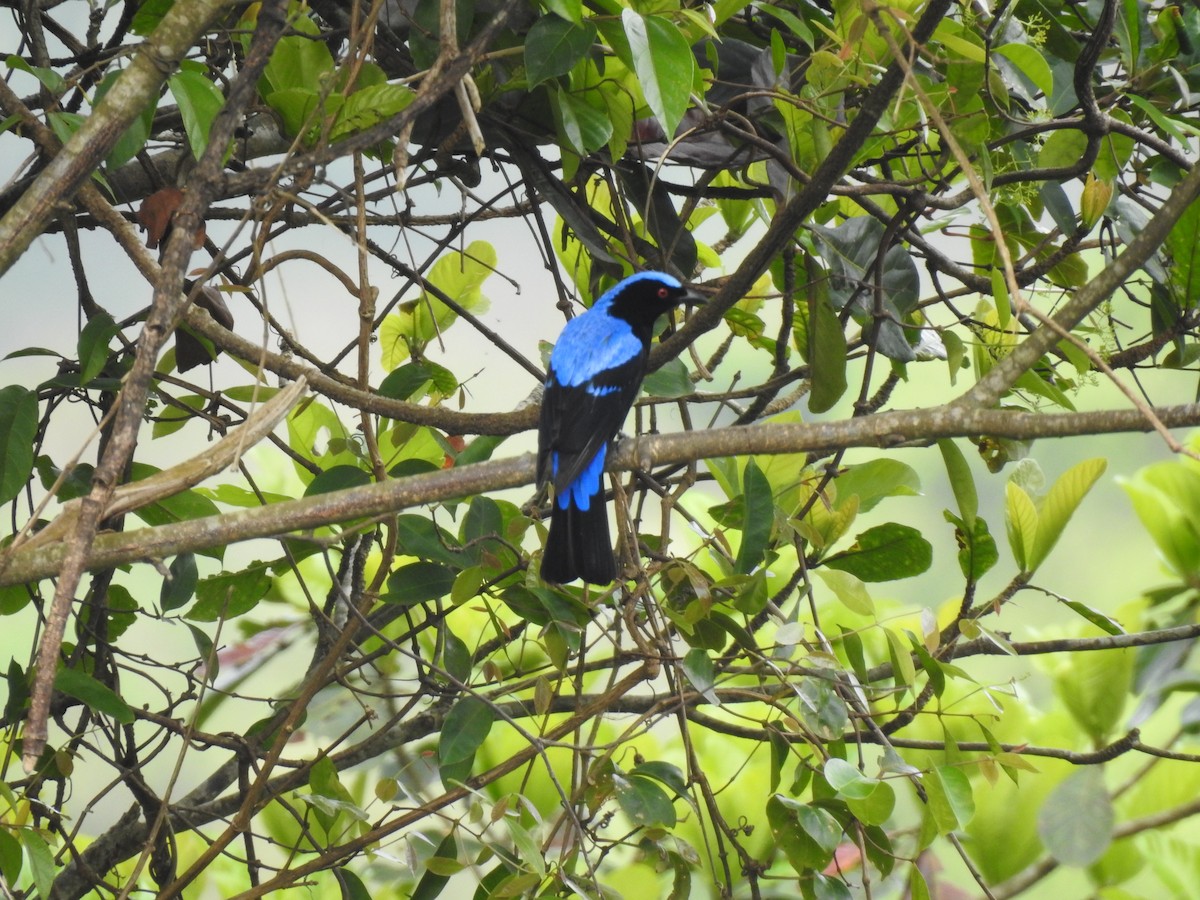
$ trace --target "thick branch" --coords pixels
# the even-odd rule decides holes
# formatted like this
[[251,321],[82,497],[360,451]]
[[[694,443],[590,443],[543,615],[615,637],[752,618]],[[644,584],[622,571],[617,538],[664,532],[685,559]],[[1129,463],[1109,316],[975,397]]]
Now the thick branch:
[[[622,442],[611,459],[610,470],[622,471],[731,455],[835,451],[852,447],[889,447],[928,443],[939,438],[987,435],[1021,440],[1144,431],[1153,428],[1137,410],[1050,414],[1027,413],[949,405],[930,409],[882,413],[844,421],[821,423],[762,423],[751,426],[644,437]],[[98,537],[87,563],[91,570],[149,559],[158,559],[255,538],[278,536],[356,519],[389,515],[410,507],[531,484],[536,470],[531,453],[520,457],[424,474],[192,521]],[[66,548],[58,545],[13,553],[0,576],[0,586],[30,582],[56,575]],[[1160,420],[1170,428],[1200,425],[1200,403],[1155,410]]]

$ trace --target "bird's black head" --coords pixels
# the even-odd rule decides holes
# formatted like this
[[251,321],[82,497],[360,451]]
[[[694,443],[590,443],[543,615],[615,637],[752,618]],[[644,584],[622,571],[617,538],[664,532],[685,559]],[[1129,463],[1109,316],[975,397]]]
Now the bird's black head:
[[675,278],[664,273],[650,271],[639,273],[623,280],[607,292],[598,302],[607,304],[609,314],[625,320],[638,330],[649,330],[660,316],[679,305],[703,303],[702,298],[692,293]]

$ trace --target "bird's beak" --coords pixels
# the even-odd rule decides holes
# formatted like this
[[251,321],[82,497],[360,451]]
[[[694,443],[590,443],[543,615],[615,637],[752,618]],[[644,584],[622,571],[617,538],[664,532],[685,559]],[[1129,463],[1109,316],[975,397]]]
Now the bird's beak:
[[707,298],[692,291],[688,290],[681,301],[682,305],[689,307],[701,306],[707,303]]

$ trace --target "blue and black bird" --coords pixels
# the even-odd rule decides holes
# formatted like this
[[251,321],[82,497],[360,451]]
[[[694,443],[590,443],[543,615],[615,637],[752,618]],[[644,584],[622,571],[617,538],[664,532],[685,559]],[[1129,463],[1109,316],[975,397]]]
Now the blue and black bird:
[[672,276],[658,272],[642,272],[625,279],[604,294],[586,312],[567,323],[551,355],[539,424],[538,487],[550,480],[554,487],[551,523],[541,566],[541,577],[551,583],[566,583],[579,578],[591,584],[606,584],[616,579],[616,567],[610,539],[602,480],[608,448],[634,402],[644,376],[654,324],[659,317],[680,304],[702,302]]

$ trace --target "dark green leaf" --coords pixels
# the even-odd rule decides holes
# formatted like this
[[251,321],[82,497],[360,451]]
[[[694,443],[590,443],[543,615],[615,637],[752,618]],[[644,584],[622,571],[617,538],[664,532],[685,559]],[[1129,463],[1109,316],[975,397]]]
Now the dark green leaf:
[[432,382],[432,374],[428,366],[423,362],[409,362],[398,367],[388,374],[379,385],[378,393],[382,396],[401,401],[409,401],[425,396],[425,388]]
[[458,544],[451,535],[427,517],[413,514],[405,514],[398,517],[396,525],[398,547],[406,555],[427,560],[442,562],[460,568],[466,561]]
[[20,494],[32,474],[38,421],[38,402],[34,393],[20,386],[11,385],[0,389],[0,504],[9,502]]
[[825,559],[824,565],[850,573],[867,582],[889,581],[912,577],[928,570],[932,562],[932,547],[917,529],[896,523],[887,523],[858,534],[853,548]]
[[438,752],[439,765],[446,765],[472,759],[488,735],[495,719],[495,715],[490,705],[480,698],[468,695],[457,701],[447,714],[441,730]]
[[455,466],[467,465],[485,461],[489,459],[496,448],[506,440],[506,436],[496,436],[482,435],[475,438],[455,458]]
[[629,774],[633,776],[647,777],[663,783],[673,791],[679,799],[689,800],[686,781],[682,772],[677,766],[663,761],[648,761],[637,765]]
[[962,520],[948,511],[944,511],[945,519],[955,525],[955,537],[958,548],[957,558],[964,577],[976,581],[995,565],[999,558],[998,549],[985,520],[981,518],[975,518],[974,534],[970,533]]
[[978,510],[978,498],[972,474],[964,456],[952,439],[938,440],[938,445],[942,455],[951,487],[956,499],[960,515],[967,531],[971,533],[974,529],[974,520]]
[[[884,236],[884,225],[869,216],[857,216],[836,227],[812,226],[824,259],[830,270],[829,289],[831,303],[840,310],[849,304],[857,319],[863,324],[865,337],[873,335],[877,349],[889,358],[903,363],[915,359],[912,343],[917,339],[916,330],[901,327],[915,307],[920,295],[920,284],[916,266],[908,250],[897,244],[890,247],[884,255],[880,279],[878,261],[880,244]],[[875,317],[876,287],[886,315],[880,319]]]
[[92,710],[112,717],[122,724],[132,724],[135,719],[132,709],[111,689],[93,677],[77,669],[60,668],[55,677],[54,689],[79,700]]
[[198,581],[198,573],[194,554],[186,553],[178,556],[173,560],[160,590],[160,606],[163,611],[167,612],[180,608],[188,603],[195,594]]
[[491,498],[484,496],[474,497],[463,521],[462,538],[464,546],[469,545],[466,552],[476,564],[480,563],[483,554],[498,549],[496,539],[503,537],[504,522],[500,506]]
[[1106,633],[1112,635],[1126,634],[1126,632],[1118,622],[1110,617],[1078,601],[1062,598],[1061,602],[1073,611]]
[[794,869],[800,874],[823,869],[831,861],[842,834],[842,829],[832,815],[823,809],[815,807],[775,794],[767,802],[767,815],[772,835],[777,846],[783,850]]
[[588,51],[595,41],[596,27],[589,21],[572,22],[551,13],[538,18],[527,34],[524,53],[528,86],[532,88],[544,81],[566,74]]
[[664,366],[647,376],[643,383],[643,390],[648,396],[663,398],[672,398],[686,396],[695,392],[695,387],[692,382],[686,365],[680,359],[676,358],[667,362]]
[[356,466],[348,465],[338,465],[331,468],[317,475],[306,488],[304,496],[312,496],[370,484],[372,480],[369,474]]
[[109,345],[118,328],[110,315],[100,312],[91,317],[81,331],[78,341],[78,350],[81,369],[80,382],[85,385],[92,381],[103,369],[109,358]]
[[269,563],[255,562],[244,570],[233,572],[224,572],[199,580],[196,587],[197,601],[185,616],[192,621],[214,621],[233,618],[243,614],[254,608],[267,593],[271,586],[271,577],[267,570]]
[[0,587],[0,616],[11,615],[20,611],[26,607],[32,598],[30,592],[29,586],[23,584]]
[[618,774],[613,777],[616,798],[622,810],[635,825],[650,827],[657,826],[669,828],[674,826],[677,820],[672,801],[659,785],[650,779],[634,776],[626,777]]
[[771,485],[754,460],[749,460],[743,473],[743,494],[745,510],[742,526],[742,538],[734,570],[741,574],[748,574],[761,564],[764,558],[774,519],[774,503]]
[[810,363],[812,386],[808,402],[810,411],[816,413],[825,412],[832,408],[845,392],[847,385],[846,371],[847,345],[843,327],[829,300],[828,291],[821,289],[815,289],[810,292],[807,334],[807,358]]
[[447,596],[452,590],[457,571],[441,564],[424,561],[420,561],[400,567],[389,576],[387,582],[387,591],[381,597],[382,602],[409,606],[422,603]]
[[[450,879],[450,875],[434,872],[435,866],[431,866],[423,874],[411,896],[412,900],[433,900],[440,896]],[[456,860],[458,853],[457,841],[453,829],[439,844],[430,861],[440,859],[447,860]]]
[[0,829],[0,875],[8,885],[13,885],[17,883],[21,871],[23,858],[21,844],[9,829]]
[[471,671],[472,655],[466,644],[451,631],[446,630],[444,634],[443,667],[452,678],[464,684],[469,680]]
[[372,900],[372,895],[360,878],[349,869],[345,867],[340,867],[332,870],[334,876],[342,890],[342,900]]

